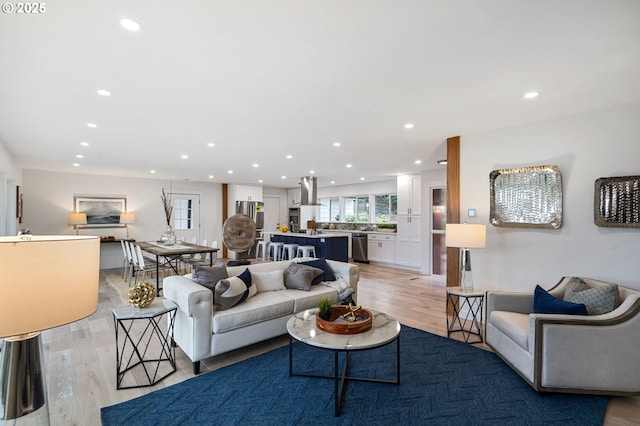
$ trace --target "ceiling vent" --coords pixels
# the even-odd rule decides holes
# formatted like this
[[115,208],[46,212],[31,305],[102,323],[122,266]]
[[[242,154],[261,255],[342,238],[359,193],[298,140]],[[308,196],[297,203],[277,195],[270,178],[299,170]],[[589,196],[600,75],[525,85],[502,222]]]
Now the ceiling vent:
[[314,206],[319,205],[317,201],[317,182],[316,177],[311,176],[301,177],[301,206]]

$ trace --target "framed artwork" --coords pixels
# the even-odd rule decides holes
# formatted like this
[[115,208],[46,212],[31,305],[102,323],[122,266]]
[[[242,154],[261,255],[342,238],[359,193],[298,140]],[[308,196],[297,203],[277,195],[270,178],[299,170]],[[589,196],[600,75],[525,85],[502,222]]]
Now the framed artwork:
[[495,226],[504,227],[552,228],[560,228],[562,223],[562,176],[557,166],[551,165],[539,166],[494,170],[490,174],[490,223]]
[[85,213],[87,217],[87,225],[78,225],[78,227],[83,228],[116,227],[123,227],[126,225],[120,223],[120,215],[126,211],[126,197],[101,197],[103,196],[89,197],[75,196],[74,201],[75,211],[79,213]]
[[22,194],[20,186],[16,186],[16,217],[17,219],[19,224],[22,223],[23,213],[23,194]]
[[606,227],[640,228],[640,176],[624,176],[620,177],[614,177],[600,178],[595,181],[594,202],[594,222],[597,226]]

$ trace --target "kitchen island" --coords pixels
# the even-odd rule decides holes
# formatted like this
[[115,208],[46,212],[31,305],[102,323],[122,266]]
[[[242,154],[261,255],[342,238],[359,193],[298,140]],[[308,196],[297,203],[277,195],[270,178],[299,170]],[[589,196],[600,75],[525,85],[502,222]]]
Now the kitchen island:
[[314,246],[316,251],[316,256],[319,257],[344,262],[348,262],[348,245],[349,233],[335,233],[337,232],[312,234],[285,232],[275,231],[277,232],[265,232],[265,240],[268,239],[273,242],[283,242],[286,244],[293,244]]

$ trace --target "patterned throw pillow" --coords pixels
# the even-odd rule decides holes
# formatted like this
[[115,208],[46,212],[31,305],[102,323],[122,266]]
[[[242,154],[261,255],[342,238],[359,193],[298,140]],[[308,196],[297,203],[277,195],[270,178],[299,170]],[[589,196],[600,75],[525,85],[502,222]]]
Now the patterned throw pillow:
[[617,284],[608,284],[603,286],[593,287],[589,287],[588,284],[578,277],[572,277],[565,287],[564,301],[586,305],[587,311],[589,315],[595,315],[604,314],[610,312],[618,306],[618,302],[619,294]]
[[257,293],[257,289],[255,285],[252,285],[251,275],[248,269],[241,274],[235,277],[231,277],[221,280],[216,284],[214,292],[214,303],[213,310],[218,311],[228,309],[238,304],[243,302]]

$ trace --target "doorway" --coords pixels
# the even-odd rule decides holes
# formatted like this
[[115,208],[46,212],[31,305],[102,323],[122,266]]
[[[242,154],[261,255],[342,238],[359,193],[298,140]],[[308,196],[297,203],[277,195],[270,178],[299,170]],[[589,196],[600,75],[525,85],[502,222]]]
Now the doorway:
[[[173,227],[178,240],[187,242],[191,242],[195,239],[196,243],[200,244],[203,237],[201,233],[200,212],[200,194],[178,193],[171,193],[170,196],[172,200],[173,210]],[[207,242],[210,244],[211,240]]]

